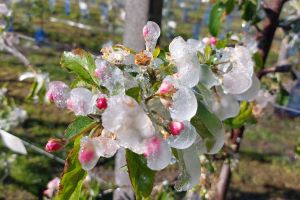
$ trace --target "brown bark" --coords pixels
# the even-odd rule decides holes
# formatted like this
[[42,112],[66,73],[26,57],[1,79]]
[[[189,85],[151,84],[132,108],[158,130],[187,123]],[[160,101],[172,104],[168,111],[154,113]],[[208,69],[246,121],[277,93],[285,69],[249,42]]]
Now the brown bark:
[[263,23],[262,31],[257,33],[257,41],[259,41],[258,47],[261,55],[262,56],[263,64],[265,64],[267,59],[268,55],[275,33],[276,30],[279,24],[279,18],[282,8],[284,4],[287,0],[268,0],[270,1],[266,1],[263,3],[263,7],[266,13],[266,17]]

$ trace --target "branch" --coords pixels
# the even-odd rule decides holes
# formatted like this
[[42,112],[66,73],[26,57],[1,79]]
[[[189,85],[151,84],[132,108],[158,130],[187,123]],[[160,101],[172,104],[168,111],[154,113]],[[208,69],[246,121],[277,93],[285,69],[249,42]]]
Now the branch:
[[17,58],[26,66],[34,73],[36,73],[36,71],[30,63],[29,61],[22,53],[12,46],[10,46],[4,43],[4,42],[2,43],[4,50],[5,50],[10,53]]
[[286,65],[282,65],[266,68],[265,68],[258,73],[257,75],[260,80],[263,76],[264,76],[270,73],[277,73],[277,72],[281,73],[286,72],[290,72],[292,69],[292,65],[288,64],[284,64]]
[[258,42],[259,42],[258,47],[263,60],[263,64],[265,64],[269,53],[270,49],[275,33],[276,30],[279,24],[279,18],[282,8],[284,4],[288,0],[273,0],[268,2],[264,1],[263,6],[264,10],[265,8],[266,16],[262,29],[262,31],[257,33],[256,37]]

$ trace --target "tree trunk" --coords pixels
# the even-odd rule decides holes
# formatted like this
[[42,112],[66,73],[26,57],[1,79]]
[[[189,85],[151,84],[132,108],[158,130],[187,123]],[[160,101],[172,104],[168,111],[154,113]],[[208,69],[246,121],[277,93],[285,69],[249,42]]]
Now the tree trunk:
[[125,7],[126,16],[125,19],[125,29],[123,39],[123,43],[124,45],[129,47],[136,51],[140,51],[144,49],[145,45],[145,42],[143,38],[142,31],[143,27],[146,23],[148,19],[149,7],[149,0],[126,0]]
[[264,21],[262,29],[257,35],[257,40],[259,41],[258,48],[263,60],[263,64],[265,64],[267,59],[268,54],[271,47],[275,32],[278,26],[280,13],[284,4],[287,0],[270,0],[264,2],[263,7],[266,13],[266,17]]

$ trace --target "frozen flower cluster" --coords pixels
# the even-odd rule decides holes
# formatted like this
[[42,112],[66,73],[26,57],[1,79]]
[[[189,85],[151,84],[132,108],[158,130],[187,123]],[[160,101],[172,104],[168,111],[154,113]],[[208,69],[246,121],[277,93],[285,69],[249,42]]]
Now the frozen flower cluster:
[[[54,81],[50,83],[46,95],[47,99],[58,107],[68,109],[78,116],[87,116],[95,120],[98,124],[88,135],[81,136],[80,147],[78,158],[84,170],[91,170],[96,164],[100,157],[112,157],[119,148],[126,148],[145,157],[148,167],[153,170],[160,170],[177,161],[180,172],[175,188],[180,191],[190,189],[200,181],[200,169],[199,154],[207,153],[211,154],[216,153],[221,149],[224,143],[224,130],[221,121],[235,116],[239,113],[239,101],[253,101],[260,88],[260,84],[254,73],[254,64],[248,49],[237,45],[233,47],[217,48],[218,39],[214,38],[205,38],[201,41],[190,39],[186,41],[181,37],[175,37],[169,46],[169,53],[164,54],[156,53],[161,51],[155,47],[160,34],[160,28],[156,23],[149,21],[143,29],[142,33],[144,37],[146,49],[141,52],[135,52],[121,45],[106,47],[101,50],[102,55],[93,59],[92,67],[86,66],[90,63],[84,60],[83,68],[88,71],[94,84],[76,84],[71,87],[60,81]],[[219,124],[210,124],[209,119],[205,120],[208,115]],[[205,60],[200,60],[198,55],[205,55]],[[81,52],[78,56],[82,59],[83,53]],[[48,148],[56,145],[51,143]],[[57,150],[61,147],[57,143]]]

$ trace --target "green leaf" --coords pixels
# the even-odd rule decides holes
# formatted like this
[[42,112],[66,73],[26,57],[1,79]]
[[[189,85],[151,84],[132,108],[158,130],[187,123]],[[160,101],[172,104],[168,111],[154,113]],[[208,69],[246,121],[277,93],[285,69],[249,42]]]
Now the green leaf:
[[235,4],[235,0],[227,0],[225,5],[226,7],[226,13],[227,15],[231,13],[233,11]]
[[249,103],[245,101],[243,101],[240,106],[240,111],[238,115],[236,117],[232,118],[226,120],[225,123],[233,128],[239,128],[247,124],[251,124],[255,121],[253,116],[252,113],[253,104]]
[[196,129],[198,133],[201,137],[203,140],[208,152],[211,153],[217,153],[223,145],[224,143],[225,130],[224,129],[222,123],[215,114],[211,113],[206,107],[201,100],[198,99],[198,107],[196,115],[190,120],[192,124]]
[[256,5],[253,1],[249,0],[246,0],[243,5],[242,10],[242,16],[241,16],[243,20],[249,21],[253,19],[253,18],[256,14]]
[[212,53],[212,49],[211,46],[207,45],[204,50],[204,55],[206,62],[209,61],[211,53]]
[[255,63],[255,71],[259,71],[263,69],[263,62],[262,57],[257,51],[254,55],[253,53],[253,57],[252,57]]
[[65,131],[65,136],[66,138],[70,138],[76,135],[81,133],[92,129],[96,124],[97,123],[88,117],[84,116],[78,116],[68,127]]
[[221,49],[226,47],[227,43],[227,40],[225,39],[223,40],[217,40],[216,47],[217,49]]
[[289,100],[289,96],[290,96],[288,91],[280,84],[279,93],[278,92],[276,102],[280,105],[286,106],[287,105]]
[[223,3],[221,2],[217,2],[219,3],[214,4],[211,11],[209,19],[209,30],[212,35],[216,37],[219,34],[222,23],[222,17],[225,11],[225,7]]
[[135,99],[137,102],[141,102],[141,94],[140,96],[141,89],[138,87],[134,87],[129,89],[125,92],[126,94],[126,95],[131,97]]
[[128,169],[129,174],[131,182],[132,185],[136,195],[136,199],[138,200],[149,197],[151,193],[152,190],[155,177],[155,172],[149,169],[147,166],[146,160],[143,155],[139,155],[127,149],[126,152],[126,157]]
[[77,138],[74,143],[74,147],[73,148],[68,155],[65,165],[60,184],[59,185],[59,189],[57,197],[54,199],[59,200],[79,200],[80,195],[82,186],[84,181],[87,174],[82,168],[80,163],[78,159],[78,154],[80,147],[80,138]]
[[74,51],[70,52],[64,52],[62,57],[61,60],[61,66],[71,72],[75,74],[81,79],[89,84],[93,85],[94,86],[98,86],[97,81],[97,80],[93,75],[96,67],[95,62],[93,56],[89,53],[81,49],[75,49]]
[[160,48],[158,47],[156,47],[153,52],[153,58],[156,59],[160,53]]

